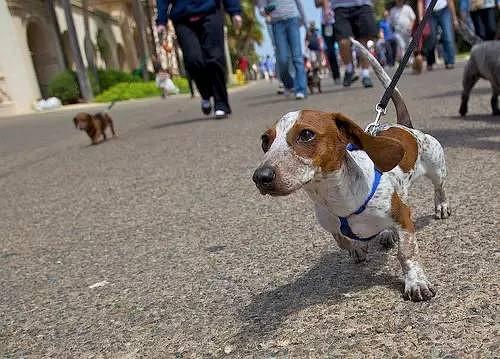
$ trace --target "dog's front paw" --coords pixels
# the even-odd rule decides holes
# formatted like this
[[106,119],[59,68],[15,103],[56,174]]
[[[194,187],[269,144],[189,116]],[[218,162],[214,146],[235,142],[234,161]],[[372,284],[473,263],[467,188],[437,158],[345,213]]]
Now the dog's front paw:
[[398,234],[395,230],[391,229],[387,229],[383,231],[377,236],[378,239],[380,244],[386,249],[390,249],[394,247],[394,245],[398,242],[399,238]]
[[451,210],[446,202],[442,202],[442,203],[437,204],[435,210],[435,218],[438,219],[444,219],[448,218],[451,214]]
[[348,250],[351,258],[353,259],[355,263],[360,263],[366,261],[367,256],[368,252],[368,246],[366,245],[353,245],[353,247]]
[[432,286],[432,284],[428,281],[426,276],[422,269],[419,266],[415,266],[406,273],[404,277],[405,284],[404,293],[405,298],[415,302],[423,301],[427,301],[434,297],[436,292]]

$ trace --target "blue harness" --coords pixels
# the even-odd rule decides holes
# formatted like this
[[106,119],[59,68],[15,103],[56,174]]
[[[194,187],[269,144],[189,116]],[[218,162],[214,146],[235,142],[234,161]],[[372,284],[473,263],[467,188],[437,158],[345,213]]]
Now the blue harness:
[[[377,189],[381,179],[382,175],[381,171],[374,167],[374,172],[375,176],[373,181],[371,191],[368,196],[363,205],[354,212],[346,217],[338,217],[341,223],[340,230],[343,235],[351,239],[361,241],[368,241],[372,239],[378,235],[376,234],[367,238],[361,238],[354,234],[348,222],[348,218],[353,215],[357,215],[362,213],[373,196]],[[354,151],[360,149],[355,145],[351,143],[347,145],[347,151]]]

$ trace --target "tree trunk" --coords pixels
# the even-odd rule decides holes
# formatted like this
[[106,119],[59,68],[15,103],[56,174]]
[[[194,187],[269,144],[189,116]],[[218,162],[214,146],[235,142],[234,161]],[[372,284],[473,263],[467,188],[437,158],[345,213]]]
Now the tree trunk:
[[61,34],[59,23],[58,23],[56,14],[55,9],[55,0],[48,0],[47,2],[47,6],[51,22],[52,22],[56,33],[57,37],[58,44],[57,45],[63,54],[63,59],[65,68],[69,70],[69,65],[68,60],[65,55],[63,50]]
[[93,99],[93,95],[88,76],[86,69],[84,65],[80,49],[78,44],[77,35],[73,19],[71,5],[69,0],[61,0],[61,4],[64,10],[68,29],[69,41],[72,53],[76,66],[76,71],[79,85],[82,97],[87,103]]
[[82,0],[82,6],[84,21],[84,30],[85,34],[84,39],[84,46],[88,67],[92,73],[96,81],[97,91],[99,93],[99,79],[96,65],[94,59],[95,53],[93,44],[91,38],[89,22],[88,0]]
[[148,81],[149,77],[147,69],[147,60],[149,51],[148,50],[146,35],[146,23],[143,9],[140,0],[132,0],[133,10],[136,23],[138,29],[139,37],[139,42],[141,62],[141,66],[143,78],[144,81]]
[[154,34],[155,32],[155,25],[153,21],[153,5],[151,0],[147,0],[145,6],[146,6],[148,23],[150,31],[150,37],[149,35],[150,45],[152,46],[151,50],[154,55],[159,59],[161,54],[158,52],[158,48],[156,43]]

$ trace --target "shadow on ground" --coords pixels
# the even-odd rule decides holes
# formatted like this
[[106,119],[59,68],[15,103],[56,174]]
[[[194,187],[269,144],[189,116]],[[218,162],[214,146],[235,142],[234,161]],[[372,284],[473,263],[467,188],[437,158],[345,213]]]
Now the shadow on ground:
[[244,325],[236,340],[251,343],[255,339],[264,337],[274,332],[286,318],[294,313],[311,306],[328,302],[333,305],[356,295],[355,293],[374,286],[383,286],[395,291],[401,291],[401,282],[398,278],[385,273],[376,273],[386,260],[385,253],[374,254],[368,263],[354,264],[344,250],[323,255],[313,267],[294,281],[269,291],[256,295],[240,314]]
[[199,122],[211,120],[215,120],[216,119],[212,116],[203,116],[205,117],[200,117],[188,119],[177,121],[169,122],[151,126],[151,129],[159,129],[182,125]]
[[[260,106],[265,105],[280,103],[288,102],[292,102],[296,103],[297,101],[293,95],[290,95],[288,98],[283,95],[267,94],[262,96],[266,100],[252,102],[248,103],[248,107]],[[358,88],[354,87],[347,88],[338,86],[339,87],[329,87],[323,90],[322,93],[317,93],[317,91],[311,95],[312,94],[308,94],[309,98],[319,96],[326,95],[339,92],[345,92],[354,91]],[[252,98],[255,99],[262,97],[260,96],[256,96]]]
[[[459,148],[466,147],[483,150],[487,150],[500,151],[500,127],[496,128],[490,128],[476,128],[454,129],[441,129],[428,131],[431,135],[437,138],[444,147],[448,147]],[[470,116],[472,121],[475,116]]]
[[[459,90],[453,90],[444,92],[439,94],[435,94],[423,96],[420,98],[425,99],[433,99],[443,97],[456,97],[459,99],[461,95],[462,91],[462,89],[457,89]],[[478,88],[472,90],[471,96],[474,96],[474,94],[482,95],[487,94],[491,94],[491,89],[489,88]]]
[[432,215],[427,215],[417,218],[415,221],[415,226],[417,231],[419,231],[431,224],[434,218],[434,216]]
[[[469,114],[465,116],[456,115],[444,116],[446,118],[454,120],[459,120],[469,122],[475,122],[479,121],[487,123],[500,124],[500,116],[495,116],[490,113],[484,113],[480,114]],[[441,119],[444,117],[442,116],[431,116],[431,118],[436,119]]]

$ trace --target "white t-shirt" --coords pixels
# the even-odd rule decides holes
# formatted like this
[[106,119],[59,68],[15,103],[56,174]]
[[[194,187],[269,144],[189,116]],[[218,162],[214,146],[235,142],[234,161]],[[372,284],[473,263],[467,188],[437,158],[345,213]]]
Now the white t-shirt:
[[411,32],[412,28],[412,24],[415,20],[416,16],[412,8],[409,5],[405,4],[401,7],[395,6],[390,9],[390,22],[394,27],[397,32],[403,33],[407,33]]
[[470,3],[470,11],[473,11],[481,9],[485,9],[495,7],[495,0],[471,0]]
[[[447,5],[447,0],[437,0],[436,4],[433,10],[434,12],[445,8]],[[427,10],[427,8],[432,0],[425,0],[425,7]]]

